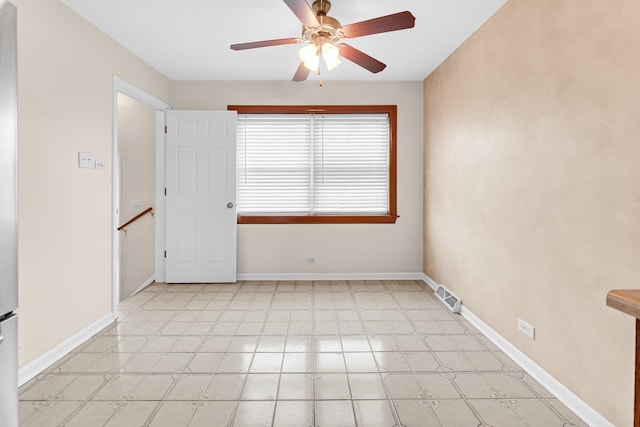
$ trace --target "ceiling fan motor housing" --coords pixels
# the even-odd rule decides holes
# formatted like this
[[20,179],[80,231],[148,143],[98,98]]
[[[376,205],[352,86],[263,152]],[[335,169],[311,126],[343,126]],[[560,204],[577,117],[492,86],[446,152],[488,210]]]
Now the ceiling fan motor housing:
[[327,0],[315,0],[312,5],[312,8],[316,16],[326,16],[328,13],[331,7],[331,3]]
[[331,43],[337,43],[343,37],[342,26],[338,20],[327,15],[327,14],[331,7],[331,3],[326,0],[316,0],[312,6],[314,12],[320,24],[318,27],[311,27],[303,26],[302,31],[302,39],[319,47],[328,42]]

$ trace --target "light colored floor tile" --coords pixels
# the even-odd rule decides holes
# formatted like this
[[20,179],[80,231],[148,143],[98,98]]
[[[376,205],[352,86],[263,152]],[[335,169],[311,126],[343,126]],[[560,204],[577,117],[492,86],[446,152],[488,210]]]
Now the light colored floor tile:
[[134,427],[144,425],[147,420],[157,406],[157,402],[88,402],[64,425],[71,427],[102,426],[117,427]]
[[368,337],[371,347],[374,352],[383,352],[400,351],[400,348],[396,341],[394,336],[390,335],[372,335]]
[[501,371],[504,365],[496,358],[492,352],[484,351],[482,352],[442,352],[434,353],[444,367],[457,372],[470,372],[477,371],[481,372],[488,371]]
[[[250,353],[255,352],[260,338],[259,336],[243,336],[241,337],[235,337],[231,339],[228,346],[226,350],[228,352],[241,352]],[[206,351],[203,347],[202,351]]]
[[309,321],[302,322],[289,322],[288,335],[307,335],[313,333],[313,322]]
[[133,355],[132,353],[76,353],[60,366],[60,371],[64,373],[103,373],[110,372],[117,373],[130,360]]
[[443,307],[441,308],[423,309],[415,310],[411,309],[406,311],[407,317],[411,320],[427,321],[448,320],[457,320],[460,316],[452,313]]
[[315,389],[315,398],[318,400],[332,400],[351,399],[351,395],[349,387],[348,379],[346,374],[319,374],[314,377]]
[[232,341],[233,337],[229,336],[225,337],[219,336],[210,336],[204,338],[204,342],[199,350],[201,352],[208,352],[212,353],[223,352],[227,351],[229,346]]
[[278,394],[278,400],[314,400],[314,385],[313,376],[310,374],[281,374]]
[[131,358],[129,362],[125,365],[124,370],[129,373],[175,373],[184,370],[194,358],[194,353],[138,353]]
[[267,373],[280,372],[282,367],[283,353],[255,353],[249,372],[254,373]]
[[379,374],[348,374],[348,378],[351,392],[353,399],[386,399],[387,397],[384,384],[382,378]]
[[97,336],[76,351],[86,353],[93,352],[97,353],[112,352],[127,352],[131,353],[139,351],[147,342],[146,337],[129,337],[107,336]]
[[535,397],[531,390],[519,379],[504,373],[458,373],[453,381],[455,382],[466,398],[483,398],[490,397],[496,399],[529,398]]
[[426,337],[425,340],[430,349],[434,351],[450,351],[454,352],[459,351],[486,351],[486,348],[472,335],[455,335],[431,335]]
[[251,322],[243,321],[239,326],[235,333],[236,335],[243,336],[252,336],[261,334],[264,322]]
[[345,372],[346,368],[344,358],[342,353],[318,353],[316,355],[315,372]]
[[423,392],[423,396],[427,399],[460,399],[461,397],[448,375],[444,374],[414,374],[415,377]]
[[[475,426],[480,424],[480,422],[464,400],[431,400],[427,402],[430,405],[439,421],[443,426],[460,427]],[[516,427],[506,423],[505,427]]]
[[273,427],[314,427],[314,405],[312,401],[279,401],[276,405]]
[[545,403],[555,409],[563,418],[567,420],[567,427],[588,427],[588,425],[573,413],[564,405],[556,399],[544,399]]
[[20,394],[20,400],[84,400],[95,392],[106,381],[102,375],[49,375],[36,382],[30,387]]
[[[188,366],[188,370],[192,373],[213,373],[217,371],[219,367],[225,356],[225,353],[196,353],[192,360]],[[236,355],[236,353],[227,353],[227,355]],[[250,358],[251,356],[254,354],[250,354]]]
[[347,353],[345,351],[344,356],[347,371],[351,373],[355,373],[359,372],[363,373],[372,372],[378,372],[377,364],[373,356],[373,353],[369,352]]
[[248,374],[246,378],[240,398],[242,400],[275,400],[276,398],[279,384],[279,374]]
[[217,374],[212,377],[210,382],[202,397],[205,400],[234,400],[238,399],[241,390],[247,374]]
[[367,352],[372,351],[369,342],[366,336],[352,335],[341,336],[342,348],[344,352]]
[[441,367],[439,363],[431,352],[408,352],[404,353],[407,362],[412,371],[416,373],[419,372],[435,372]]
[[162,352],[194,352],[202,345],[203,339],[199,337],[187,337],[165,336],[161,336],[159,337],[153,337],[148,340],[141,350],[143,352],[155,353]]
[[[125,402],[121,403],[118,409],[105,425],[105,427],[138,427],[144,424],[158,405],[158,403],[154,401],[148,402]],[[84,424],[88,426],[92,424]]]
[[287,336],[263,336],[260,340],[256,351],[265,353],[266,352],[270,352],[281,353],[285,351],[285,344],[287,340]]
[[275,402],[254,402],[248,401],[246,402],[239,402],[233,424],[234,427],[271,427],[275,406]]
[[79,407],[82,403],[73,401],[43,401],[41,402],[20,402],[19,408],[20,427],[57,427]]
[[234,401],[228,401],[224,402],[203,402],[199,404],[189,425],[191,427],[226,427],[228,426],[234,411],[236,404]]
[[314,353],[285,353],[283,362],[282,367],[282,372],[293,373],[305,373],[314,371]]
[[479,414],[486,424],[493,425],[499,425],[535,427],[561,427],[565,426],[565,421],[547,406],[543,401],[535,399],[525,399],[519,400],[513,399],[505,400],[483,399],[481,400],[470,400],[471,405],[475,407]]
[[415,400],[395,400],[393,403],[399,417],[401,425],[408,427],[421,426],[449,426],[440,423],[429,403],[425,401]]
[[410,372],[411,369],[404,354],[399,352],[375,352],[374,355],[375,358],[380,371],[383,372]]
[[144,376],[140,382],[128,397],[129,400],[160,400],[165,397],[174,380],[172,376],[168,375],[155,375]]
[[360,334],[364,332],[364,327],[360,321],[339,321],[338,326],[340,333],[344,335],[347,334],[349,335],[354,334]]
[[253,426],[339,427],[460,426],[552,426],[585,425],[460,315],[453,314],[434,299],[432,291],[421,281],[241,282],[234,284],[180,285],[154,284],[125,302],[117,309],[120,319],[19,389],[21,426],[97,425],[114,427],[139,426]]
[[412,322],[415,328],[418,333],[427,334],[463,334],[467,331],[462,324],[458,321],[450,320],[437,320],[435,321],[414,321]]
[[318,401],[315,403],[316,407],[316,421],[318,426],[325,427],[356,427],[353,409],[352,402],[343,400],[344,401]]
[[313,320],[313,312],[307,309],[302,309],[304,310],[295,310],[290,312],[290,321],[293,322],[312,322]]
[[313,351],[313,339],[309,337],[305,336],[293,336],[289,335],[286,340],[285,353],[309,353]]
[[[530,388],[531,388],[536,395],[544,399],[554,399],[553,395],[546,389],[536,381],[529,375],[525,373],[517,373],[521,375],[517,376]],[[511,375],[515,375],[515,373],[510,373]]]
[[174,386],[168,396],[167,400],[195,401],[200,400],[207,389],[212,378],[212,375],[195,375],[184,375],[175,380]]
[[337,322],[331,321],[316,321],[314,325],[315,332],[320,335],[337,335],[340,333]]
[[422,389],[413,374],[383,374],[383,378],[392,399],[420,399],[424,398]]
[[253,353],[226,353],[222,358],[217,368],[216,372],[221,373],[244,373],[248,372],[253,357]]
[[425,341],[419,337],[411,335],[396,335],[395,340],[397,347],[399,351],[409,352],[420,351],[429,351],[429,349],[425,343]]
[[383,426],[392,427],[396,425],[396,422],[389,401],[385,400],[355,400],[353,403],[356,420],[359,427],[370,427]]
[[[129,400],[136,387],[138,387],[145,377],[141,375],[120,374],[122,375],[116,375],[108,379],[105,385],[93,396],[93,400],[104,400],[108,401]],[[173,383],[168,383],[165,392],[167,389]],[[157,397],[162,398],[163,394]]]
[[149,425],[149,427],[165,427],[188,426],[192,419],[198,406],[198,402],[176,402],[168,401],[163,403]]
[[316,339],[316,351],[320,353],[329,352],[339,352],[343,351],[341,342],[341,338],[338,334],[333,336],[328,336],[320,337]]

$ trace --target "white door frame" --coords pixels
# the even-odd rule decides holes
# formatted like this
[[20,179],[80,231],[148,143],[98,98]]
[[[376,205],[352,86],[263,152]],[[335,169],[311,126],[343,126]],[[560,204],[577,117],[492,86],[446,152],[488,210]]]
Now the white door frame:
[[162,253],[164,244],[163,238],[164,222],[164,198],[162,194],[164,183],[164,111],[172,108],[170,105],[115,75],[113,76],[112,144],[112,266],[112,311],[115,315],[119,303],[120,275],[120,232],[116,229],[120,224],[119,208],[120,200],[119,188],[118,155],[119,151],[117,113],[118,115],[118,94],[120,93],[128,96],[155,109],[156,113],[156,224],[155,230],[156,238],[156,245],[155,250],[156,254],[155,277],[156,281],[164,281],[164,265]]

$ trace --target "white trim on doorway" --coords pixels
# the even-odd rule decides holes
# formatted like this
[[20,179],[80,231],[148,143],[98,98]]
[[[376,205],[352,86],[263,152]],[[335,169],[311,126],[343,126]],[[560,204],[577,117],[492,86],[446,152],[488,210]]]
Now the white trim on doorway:
[[[117,172],[118,156],[119,149],[118,140],[118,125],[117,121],[118,105],[118,94],[121,93],[130,97],[153,108],[157,111],[156,117],[163,117],[165,110],[171,109],[170,105],[125,80],[117,75],[113,75],[112,110],[112,162],[113,166],[112,171],[112,285],[112,312],[115,313],[119,300],[119,278],[120,262],[119,258],[120,254],[119,233],[116,228],[119,226],[119,177]],[[158,246],[158,238],[159,222],[164,219],[162,216],[156,220],[156,255],[159,251]],[[159,118],[156,121],[156,139],[158,141],[160,130]],[[156,206],[163,202],[156,194]],[[158,147],[162,145],[156,141],[157,146],[155,151],[160,152]],[[156,164],[160,161],[164,162],[164,158],[160,159],[156,159]],[[156,264],[156,273],[159,267]],[[162,213],[162,209],[156,209]]]

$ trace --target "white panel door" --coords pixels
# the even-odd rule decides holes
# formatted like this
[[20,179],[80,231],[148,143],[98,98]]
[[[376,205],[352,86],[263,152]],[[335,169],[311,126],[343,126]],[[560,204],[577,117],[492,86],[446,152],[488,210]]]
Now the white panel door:
[[235,201],[236,189],[236,123],[237,113],[233,111],[189,111],[171,110],[167,113],[166,148],[166,238],[165,282],[172,283],[236,282],[236,246],[237,226]]

